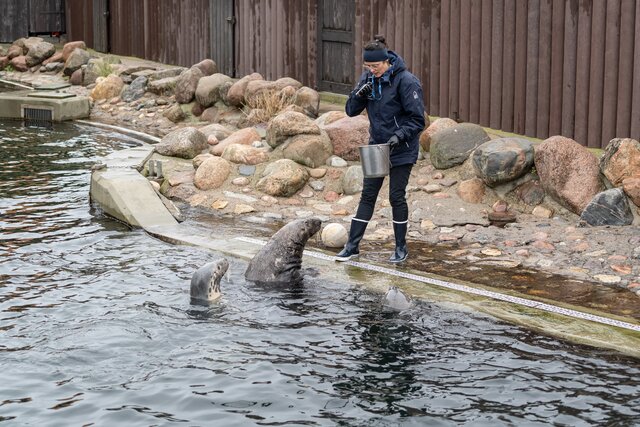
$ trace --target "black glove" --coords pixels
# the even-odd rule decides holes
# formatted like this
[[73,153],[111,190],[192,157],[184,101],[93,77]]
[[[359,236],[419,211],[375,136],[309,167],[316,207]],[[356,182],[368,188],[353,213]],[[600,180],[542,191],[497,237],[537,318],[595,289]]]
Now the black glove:
[[372,92],[372,86],[371,82],[366,82],[357,89],[355,93],[355,96],[362,98],[367,98]]
[[392,150],[397,147],[400,143],[400,141],[397,135],[394,134],[392,137],[391,136],[387,142],[389,145],[391,150]]

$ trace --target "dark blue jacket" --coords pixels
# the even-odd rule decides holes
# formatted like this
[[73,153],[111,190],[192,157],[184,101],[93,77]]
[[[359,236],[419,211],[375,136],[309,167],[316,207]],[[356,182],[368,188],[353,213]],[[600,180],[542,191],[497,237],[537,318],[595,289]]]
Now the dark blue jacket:
[[[399,146],[391,151],[390,159],[392,167],[407,164],[413,164],[417,161],[419,152],[419,136],[425,125],[422,87],[418,79],[406,69],[403,59],[391,50],[389,53],[391,67],[377,80],[369,70],[363,73],[356,88],[350,94],[346,104],[346,114],[351,117],[359,115],[366,107],[370,124],[370,144],[379,144],[386,143],[393,134],[397,135],[400,140]],[[373,81],[373,93],[367,98],[357,97],[354,92],[367,81]]]

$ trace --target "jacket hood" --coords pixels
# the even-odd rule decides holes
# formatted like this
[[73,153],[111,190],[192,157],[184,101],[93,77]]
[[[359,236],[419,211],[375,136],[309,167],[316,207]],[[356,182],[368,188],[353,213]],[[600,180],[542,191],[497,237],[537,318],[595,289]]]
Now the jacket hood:
[[388,52],[389,58],[389,62],[392,66],[381,76],[382,82],[390,82],[391,77],[406,69],[406,66],[402,57],[390,50]]

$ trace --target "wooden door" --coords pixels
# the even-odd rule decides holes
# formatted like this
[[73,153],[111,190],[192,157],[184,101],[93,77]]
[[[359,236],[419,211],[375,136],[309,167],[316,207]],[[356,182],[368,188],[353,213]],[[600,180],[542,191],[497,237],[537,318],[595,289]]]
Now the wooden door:
[[318,86],[319,90],[340,93],[349,93],[355,84],[354,67],[354,36],[355,0],[319,0],[318,7],[318,44]]
[[216,62],[219,72],[231,77],[235,77],[234,28],[235,30],[236,17],[234,5],[234,0],[210,0],[210,36],[211,58]]
[[109,0],[93,0],[93,48],[97,51],[106,53],[109,52]]

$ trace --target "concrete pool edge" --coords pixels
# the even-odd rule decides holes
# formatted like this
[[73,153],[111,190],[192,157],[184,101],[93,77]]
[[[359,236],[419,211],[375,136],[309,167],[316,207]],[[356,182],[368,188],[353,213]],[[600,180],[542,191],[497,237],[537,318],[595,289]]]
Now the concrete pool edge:
[[[365,263],[348,263],[337,268],[330,255],[319,256],[311,251],[305,251],[305,265],[315,266],[329,279],[354,283],[382,292],[391,284],[400,287],[415,297],[434,302],[452,304],[460,308],[472,309],[544,334],[591,346],[610,349],[632,356],[640,358],[640,325],[633,319],[629,322],[619,317],[593,311],[589,313],[580,307],[570,307],[557,305],[551,302],[523,298],[471,283],[460,284],[458,280],[452,287],[440,286],[437,282],[451,283],[442,278],[415,271],[400,271]],[[138,172],[153,152],[153,146],[144,146],[118,151],[105,158],[103,166],[93,171],[91,178],[91,199],[100,205],[104,212],[135,227],[140,227],[155,237],[173,244],[183,244],[196,246],[248,260],[259,250],[261,243],[245,237],[224,239],[214,238],[212,231],[196,230],[180,225],[166,208],[147,179]],[[97,126],[118,131],[136,137],[144,134],[109,125],[99,124]],[[155,142],[157,138],[147,135],[146,140]],[[596,318],[611,319],[611,323],[600,321]],[[574,313],[582,313],[586,315],[582,318]],[[95,125],[91,122],[81,121],[85,124]],[[377,284],[370,281],[375,276]]]

